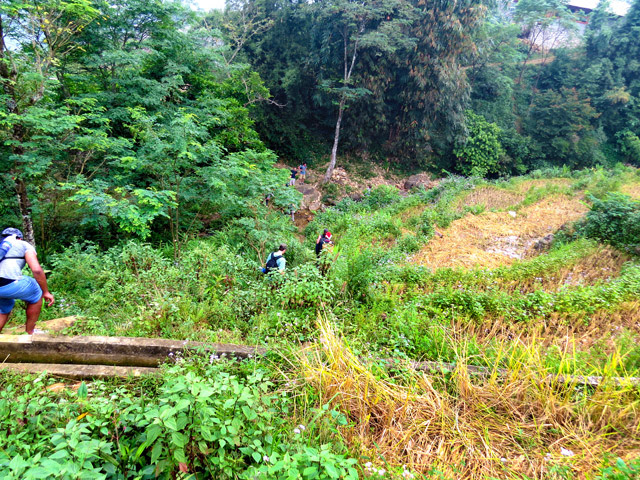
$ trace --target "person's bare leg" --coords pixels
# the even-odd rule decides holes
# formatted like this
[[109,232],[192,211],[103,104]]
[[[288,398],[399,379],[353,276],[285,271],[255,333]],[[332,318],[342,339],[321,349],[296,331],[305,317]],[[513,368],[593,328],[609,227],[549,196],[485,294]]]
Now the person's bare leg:
[[42,297],[38,302],[32,304],[28,304],[26,310],[26,317],[27,317],[25,329],[27,334],[33,334],[34,329],[37,321],[41,312],[43,300],[42,301]]
[[8,319],[10,314],[0,314],[0,333],[1,333]]

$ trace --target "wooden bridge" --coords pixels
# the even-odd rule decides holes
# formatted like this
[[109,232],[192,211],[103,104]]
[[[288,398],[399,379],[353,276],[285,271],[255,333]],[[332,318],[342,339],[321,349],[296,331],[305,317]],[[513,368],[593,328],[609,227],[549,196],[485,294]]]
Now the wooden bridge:
[[[252,355],[262,355],[266,352],[264,348],[230,344],[208,343],[151,338],[92,336],[68,336],[37,333],[33,335],[0,334],[0,368],[27,373],[39,373],[45,371],[52,375],[75,379],[120,376],[138,376],[159,373],[158,366],[166,361],[189,351],[205,351],[220,357],[225,356],[238,359],[247,358]],[[43,323],[42,327],[53,331],[65,328],[74,322],[72,318],[65,318]]]

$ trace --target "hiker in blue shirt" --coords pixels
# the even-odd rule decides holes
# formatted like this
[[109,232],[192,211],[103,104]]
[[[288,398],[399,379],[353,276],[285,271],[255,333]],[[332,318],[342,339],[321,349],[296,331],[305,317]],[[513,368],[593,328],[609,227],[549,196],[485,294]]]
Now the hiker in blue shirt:
[[303,164],[299,166],[300,183],[304,183],[306,179],[307,164],[305,163],[304,163]]
[[262,273],[268,274],[272,271],[278,270],[283,275],[286,267],[286,259],[284,258],[284,254],[287,248],[285,244],[281,244],[277,250],[269,254],[267,258],[266,264],[264,268],[262,269]]
[[[17,299],[23,300],[27,304],[25,329],[28,334],[34,334],[35,325],[41,312],[43,297],[47,302],[47,307],[54,304],[54,296],[49,292],[45,274],[38,261],[35,248],[29,243],[24,241],[22,232],[15,228],[7,228],[1,233],[2,241],[0,245],[0,333],[5,325]],[[33,273],[33,278],[22,276],[22,270],[27,263]]]

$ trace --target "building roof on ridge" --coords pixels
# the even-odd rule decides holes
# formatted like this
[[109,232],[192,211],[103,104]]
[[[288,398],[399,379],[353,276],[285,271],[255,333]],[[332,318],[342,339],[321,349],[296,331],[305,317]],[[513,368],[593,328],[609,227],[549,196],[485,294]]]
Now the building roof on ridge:
[[[622,16],[626,15],[630,7],[630,3],[625,0],[610,0],[609,10],[613,13],[617,15]],[[570,0],[567,2],[567,6],[581,9],[591,11],[595,9],[601,1],[599,0]]]

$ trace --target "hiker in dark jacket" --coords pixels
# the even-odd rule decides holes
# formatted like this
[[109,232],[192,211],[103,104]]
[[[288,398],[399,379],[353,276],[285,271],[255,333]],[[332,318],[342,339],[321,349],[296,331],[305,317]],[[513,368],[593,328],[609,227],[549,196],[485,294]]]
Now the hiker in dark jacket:
[[296,168],[290,169],[291,175],[289,183],[289,186],[295,186],[296,178],[296,177],[298,173],[298,169]]
[[331,238],[331,234],[328,229],[324,229],[323,233],[319,235],[319,236],[316,242],[316,248],[315,246],[316,255],[319,257],[325,245],[332,244]]

